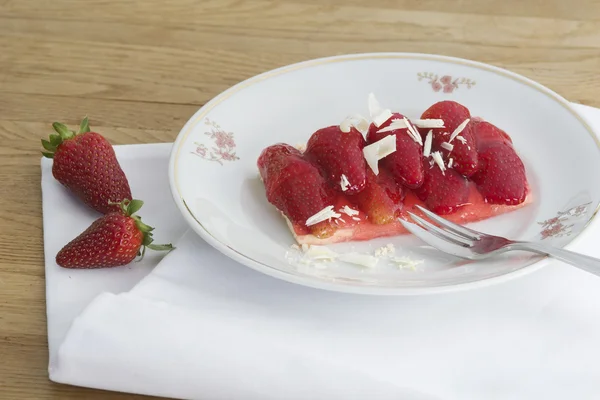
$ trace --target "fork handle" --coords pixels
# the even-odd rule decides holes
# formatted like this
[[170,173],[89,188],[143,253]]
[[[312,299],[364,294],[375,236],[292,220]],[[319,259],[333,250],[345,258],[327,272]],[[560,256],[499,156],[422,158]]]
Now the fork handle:
[[584,255],[570,251],[539,243],[531,242],[515,242],[510,246],[512,250],[522,250],[534,252],[539,254],[548,255],[554,258],[596,275],[600,277],[600,259]]

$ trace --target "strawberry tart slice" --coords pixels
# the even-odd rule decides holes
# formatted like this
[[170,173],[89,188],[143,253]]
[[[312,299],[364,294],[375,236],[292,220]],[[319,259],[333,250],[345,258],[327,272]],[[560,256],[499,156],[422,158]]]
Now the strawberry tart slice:
[[532,201],[524,164],[515,150],[510,136],[498,127],[479,118],[472,118],[467,107],[452,101],[438,102],[425,111],[419,119],[410,120],[400,113],[381,108],[374,96],[370,94],[369,105],[372,123],[359,116],[349,118],[340,124],[319,129],[309,139],[304,152],[284,143],[275,144],[263,150],[257,163],[266,191],[267,200],[281,212],[299,244],[327,244],[350,241],[359,241],[408,233],[398,219],[408,220],[407,211],[421,215],[416,205],[420,205],[454,222],[462,224],[482,220],[523,207]]

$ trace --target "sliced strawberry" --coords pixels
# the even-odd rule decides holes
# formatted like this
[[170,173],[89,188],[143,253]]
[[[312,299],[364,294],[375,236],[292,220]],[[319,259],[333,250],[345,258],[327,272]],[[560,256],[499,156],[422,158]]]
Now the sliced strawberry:
[[480,150],[488,144],[498,142],[504,143],[512,145],[512,140],[508,134],[504,131],[492,124],[488,122],[484,121],[474,121],[472,129],[476,142],[478,150]]
[[467,205],[469,194],[469,185],[467,179],[455,170],[449,169],[443,172],[436,164],[431,167],[427,164],[424,183],[421,187],[415,190],[415,194],[425,203],[426,207],[437,214],[442,215],[454,213],[462,206]]
[[378,141],[389,135],[396,135],[396,151],[381,160],[381,165],[385,168],[400,182],[404,185],[410,188],[414,188],[418,187],[423,183],[424,175],[422,156],[423,149],[421,144],[417,143],[410,135],[407,128],[398,129],[387,132],[377,132],[380,130],[389,126],[394,119],[403,119],[402,115],[394,112],[393,117],[379,127],[371,124],[367,137],[367,142],[370,144]]
[[386,171],[383,168],[376,177],[370,169],[367,175],[367,182],[364,190],[352,197],[360,209],[368,215],[370,222],[379,225],[393,222],[398,215],[402,207],[402,201],[404,194],[401,185],[397,184],[392,176]]
[[511,144],[504,141],[498,141],[496,142],[488,142],[479,153],[480,163],[479,171],[472,178],[480,192],[488,203],[496,204],[515,205],[522,203],[526,198],[528,191],[528,186],[525,169],[522,161],[513,148]]
[[[334,204],[334,198],[325,180],[315,166],[303,158],[299,151],[290,146],[279,144],[265,148],[258,159],[258,167],[265,186],[268,201],[277,207],[292,223],[305,226],[308,218],[327,207]],[[324,221],[308,227],[311,232],[319,238],[325,238],[331,236],[336,228],[328,221]]]
[[[478,158],[475,139],[472,132],[471,123],[467,124],[460,134],[451,141],[451,134],[465,121],[471,118],[469,110],[465,107],[458,103],[453,101],[441,101],[428,108],[421,116],[422,119],[442,119],[444,122],[444,128],[437,128],[433,129],[433,149],[441,151],[446,160],[453,158],[453,169],[466,176],[470,176],[477,171]],[[443,142],[450,143],[452,148],[451,152],[444,147]],[[430,130],[421,128],[421,133],[424,134]]]
[[342,132],[338,126],[331,126],[316,131],[309,140],[304,155],[307,159],[319,167],[332,187],[339,191],[351,195],[359,192],[364,188],[366,181],[366,173],[367,167],[362,150],[365,145],[365,141],[362,135],[358,130],[351,128],[349,132]]

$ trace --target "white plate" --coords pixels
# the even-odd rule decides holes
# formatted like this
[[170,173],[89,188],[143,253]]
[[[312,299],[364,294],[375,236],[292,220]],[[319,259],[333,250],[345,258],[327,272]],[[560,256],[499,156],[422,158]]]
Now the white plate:
[[199,110],[181,130],[172,151],[169,175],[174,199],[189,225],[210,244],[228,256],[256,270],[291,282],[324,289],[367,294],[418,294],[470,288],[518,276],[542,266],[547,260],[528,254],[513,254],[488,262],[466,262],[435,251],[408,235],[330,246],[334,251],[370,253],[389,242],[395,245],[396,255],[425,260],[416,270],[400,269],[382,258],[377,267],[370,269],[335,261],[322,268],[300,264],[288,253],[294,240],[281,216],[267,201],[257,172],[256,161],[262,149],[277,142],[297,143],[306,141],[316,129],[341,122],[348,115],[356,113],[367,115],[367,94],[374,91],[382,105],[416,118],[431,104],[444,99],[452,99],[468,107],[472,114],[490,121],[508,132],[525,163],[535,202],[520,210],[472,225],[476,229],[516,239],[545,241],[562,247],[578,236],[596,212],[600,201],[600,182],[589,173],[600,170],[600,149],[591,128],[569,105],[567,101],[548,89],[522,76],[488,65],[465,60],[433,55],[394,53],[379,53],[342,56],[315,60],[276,69],[240,83],[215,98]]

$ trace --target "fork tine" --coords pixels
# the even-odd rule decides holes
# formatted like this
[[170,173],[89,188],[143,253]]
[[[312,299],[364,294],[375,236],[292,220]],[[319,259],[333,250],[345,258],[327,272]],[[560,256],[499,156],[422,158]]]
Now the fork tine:
[[472,240],[479,240],[481,237],[481,233],[474,230],[470,229],[449,221],[428,210],[421,206],[417,205],[415,206],[421,211],[429,218],[448,230],[454,233]]
[[470,247],[473,245],[472,241],[468,239],[463,236],[459,236],[453,233],[444,230],[436,226],[422,218],[408,211],[409,216],[420,226],[427,231],[441,239],[449,241],[459,246],[464,247]]
[[402,219],[399,219],[400,223],[411,233],[420,239],[424,242],[441,251],[458,257],[470,259],[471,257],[471,251],[467,248],[458,246],[444,239],[439,239],[432,233],[426,230],[417,224],[406,221]]

